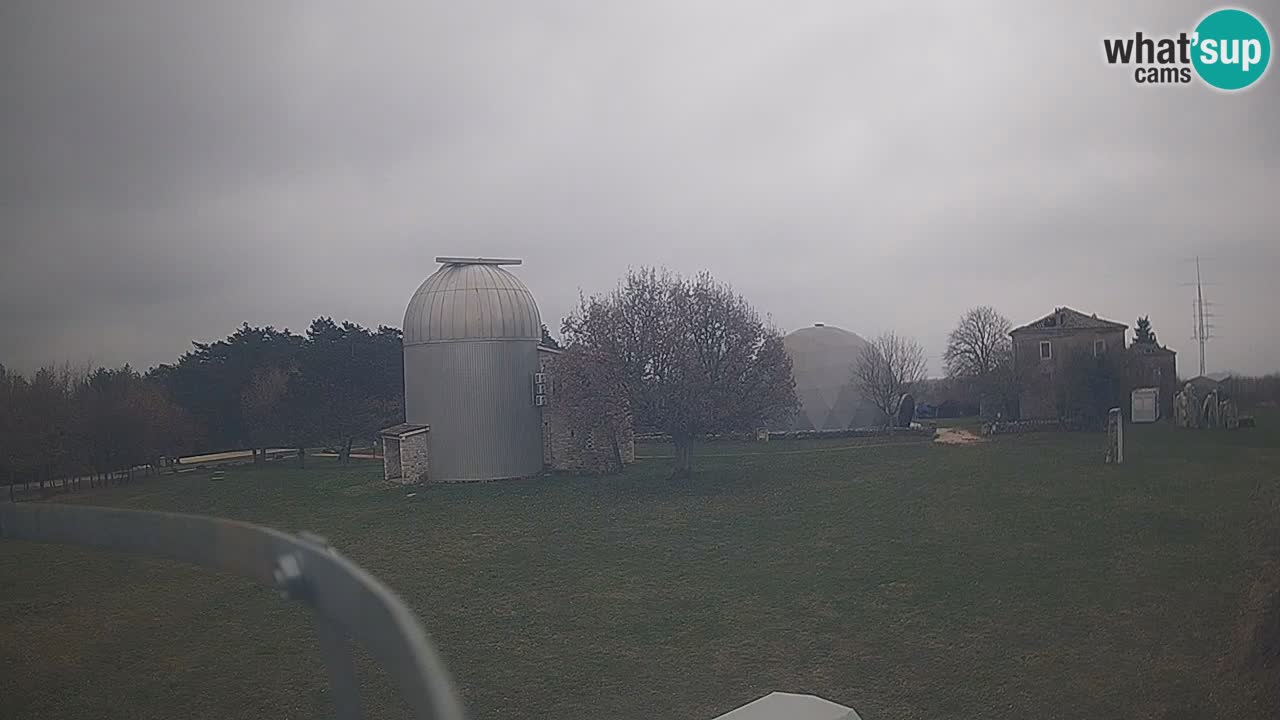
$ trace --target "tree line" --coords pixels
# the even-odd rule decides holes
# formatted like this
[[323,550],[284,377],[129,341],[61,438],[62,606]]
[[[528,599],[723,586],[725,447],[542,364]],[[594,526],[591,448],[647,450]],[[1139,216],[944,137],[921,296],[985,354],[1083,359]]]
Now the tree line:
[[403,420],[403,363],[401,330],[384,326],[371,330],[351,322],[337,323],[323,316],[313,321],[304,334],[246,324],[225,339],[212,343],[197,343],[173,365],[161,365],[149,373],[167,390],[176,403],[190,412],[206,433],[207,446],[214,449],[253,449],[256,459],[267,447],[328,447],[346,460],[356,439],[372,437],[378,429]]
[[[255,461],[264,458],[267,447],[293,448],[329,447],[346,460],[355,442],[404,419],[402,331],[383,326],[373,330],[321,316],[302,334],[245,324],[226,338],[210,343],[197,342],[177,361],[139,373],[128,367],[81,373],[43,369],[30,378],[4,371],[4,400],[0,407],[0,435],[5,443],[0,478],[15,480],[73,476],[87,472],[110,472],[194,452],[252,449]],[[670,434],[677,450],[676,475],[690,474],[693,443],[705,434],[782,426],[798,408],[790,362],[779,332],[733,289],[705,273],[688,278],[663,270],[644,268],[630,272],[614,291],[583,299],[563,324],[564,346],[542,328],[542,344],[564,350],[556,368],[557,401],[582,427],[602,427],[617,447],[624,426]]]
[[130,367],[83,370],[47,367],[27,377],[0,366],[0,483],[37,482],[69,477],[104,477],[143,465],[158,466],[160,458],[207,451],[252,449],[255,460],[264,458],[266,447],[329,447],[346,460],[355,441],[403,419],[403,371],[401,330],[385,326],[373,330],[321,316],[302,334],[245,324],[223,340],[196,344],[175,362],[141,373]]
[[[988,418],[1013,418],[1019,415],[1019,395],[1029,381],[1027,368],[1015,365],[1010,321],[991,306],[977,306],[965,312],[948,335],[943,357],[945,378],[930,380],[925,376],[927,365],[922,347],[916,340],[889,331],[873,339],[853,365],[852,382],[886,417],[892,415],[900,397],[908,393],[928,397],[935,404],[949,404],[957,414],[979,414]],[[1122,404],[1127,355],[1115,353],[1097,357],[1087,354],[1070,358],[1055,389],[1057,410],[1061,419],[1075,421],[1087,426],[1100,425],[1108,409]],[[1135,327],[1135,344],[1157,342],[1148,317],[1140,317]]]
[[[297,449],[329,447],[345,462],[358,439],[372,439],[378,429],[404,420],[402,331],[384,326],[373,329],[320,316],[302,334],[245,324],[226,338],[209,343],[198,342],[176,361],[139,373],[128,366],[80,371],[45,367],[28,378],[0,367],[0,482],[26,482],[87,475],[97,477],[193,452],[251,449],[257,462],[271,446]],[[614,290],[585,298],[563,322],[563,352],[555,367],[556,402],[581,426],[601,427],[614,445],[615,466],[622,466],[618,444],[625,428],[669,434],[675,447],[675,476],[690,475],[693,443],[706,434],[783,427],[798,409],[792,366],[779,331],[728,285],[704,273],[689,278],[651,267],[630,271]],[[889,418],[903,394],[922,391],[971,400],[987,414],[1015,410],[1021,382],[1013,363],[1009,320],[985,305],[967,311],[947,338],[944,380],[926,381],[926,359],[918,341],[889,332],[875,338],[850,367],[851,381]],[[1082,363],[1069,379],[1066,413],[1114,406],[1120,385],[1115,367]],[[1276,381],[1271,379],[1234,381],[1240,394],[1275,402]],[[1156,341],[1147,318],[1139,319],[1135,342]],[[543,326],[543,345],[561,347]]]
[[190,414],[174,402],[164,387],[153,376],[141,374],[127,365],[116,369],[77,370],[68,366],[44,368],[27,377],[0,366],[0,483],[42,483],[84,476],[92,483],[142,465],[154,464],[156,458],[195,449],[201,441],[202,432]]

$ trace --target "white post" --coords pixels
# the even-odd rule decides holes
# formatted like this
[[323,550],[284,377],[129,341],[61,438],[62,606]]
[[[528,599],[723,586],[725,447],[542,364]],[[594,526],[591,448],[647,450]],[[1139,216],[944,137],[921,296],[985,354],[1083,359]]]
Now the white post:
[[1112,411],[1116,414],[1116,424],[1117,464],[1123,463],[1124,449],[1123,415],[1119,408]]
[[1123,460],[1123,416],[1120,408],[1113,408],[1109,411],[1106,425],[1107,441],[1107,446],[1105,462],[1110,463],[1121,464]]

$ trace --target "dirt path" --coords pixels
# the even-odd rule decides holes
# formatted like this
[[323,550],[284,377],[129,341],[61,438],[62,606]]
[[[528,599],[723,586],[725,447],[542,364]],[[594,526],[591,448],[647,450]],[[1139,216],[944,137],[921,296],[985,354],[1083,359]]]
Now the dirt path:
[[987,439],[982,437],[967,429],[961,428],[954,428],[942,427],[937,429],[936,435],[934,441],[938,443],[960,445],[987,442]]

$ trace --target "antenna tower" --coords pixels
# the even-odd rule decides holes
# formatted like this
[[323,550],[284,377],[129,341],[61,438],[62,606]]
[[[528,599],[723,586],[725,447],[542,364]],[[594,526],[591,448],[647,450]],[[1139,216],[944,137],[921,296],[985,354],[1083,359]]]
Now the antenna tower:
[[1193,338],[1198,341],[1199,349],[1199,373],[1202,377],[1206,372],[1205,349],[1206,342],[1214,336],[1210,332],[1215,328],[1211,322],[1214,316],[1210,310],[1212,303],[1207,302],[1204,298],[1200,266],[1200,258],[1196,256],[1196,298],[1193,304],[1194,315]]

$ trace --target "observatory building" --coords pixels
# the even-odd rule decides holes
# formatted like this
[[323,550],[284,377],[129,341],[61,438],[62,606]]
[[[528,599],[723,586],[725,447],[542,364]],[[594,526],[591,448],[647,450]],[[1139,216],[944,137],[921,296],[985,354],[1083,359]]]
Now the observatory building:
[[880,425],[885,417],[874,405],[863,398],[852,380],[853,366],[869,343],[857,334],[837,327],[817,323],[811,327],[802,328],[783,337],[784,346],[792,360],[796,394],[802,407],[793,422],[792,430],[839,430]]
[[501,266],[521,264],[519,260],[440,257],[441,267],[421,284],[407,306],[403,327],[406,423],[429,427],[429,474],[432,481],[485,480],[531,476],[541,471],[543,463],[542,420],[531,389],[532,378],[539,369],[538,346],[541,336],[541,319],[533,296],[521,281]]
[[437,257],[442,266],[421,284],[407,306],[403,328],[405,422],[381,431],[386,479],[405,483],[479,481],[531,477],[546,468],[596,472],[617,456],[630,463],[635,457],[632,431],[605,447],[601,428],[575,426],[556,406],[553,388],[555,351],[540,346],[542,324],[535,300],[525,285],[503,266],[520,265],[519,259]]

